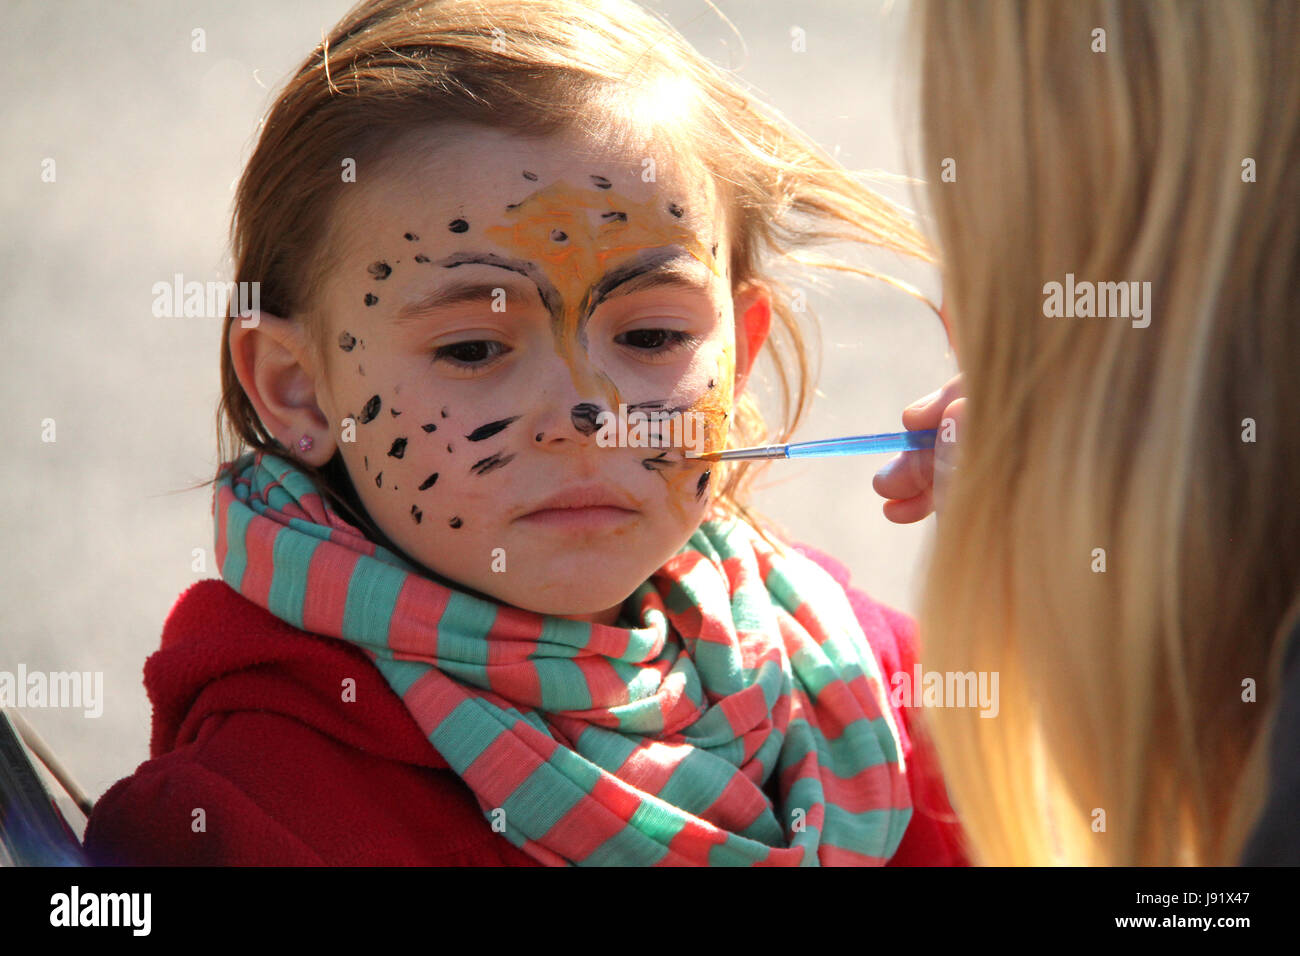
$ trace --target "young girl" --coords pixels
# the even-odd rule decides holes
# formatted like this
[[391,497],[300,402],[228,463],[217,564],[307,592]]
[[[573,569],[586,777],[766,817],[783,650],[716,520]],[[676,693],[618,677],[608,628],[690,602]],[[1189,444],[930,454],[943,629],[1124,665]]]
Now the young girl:
[[101,798],[85,834],[91,858],[104,863],[805,865],[963,862],[951,814],[907,713],[889,703],[889,677],[914,663],[910,622],[847,587],[844,568],[763,534],[742,503],[741,472],[687,457],[658,421],[649,438],[608,443],[610,417],[656,412],[695,422],[704,452],[771,439],[744,387],[765,344],[786,393],[785,441],[809,398],[803,337],[764,256],[837,236],[924,256],[907,222],[702,59],[666,26],[629,3],[475,3],[378,0],[357,6],[295,75],[270,112],[239,189],[233,227],[237,280],[260,282],[261,313],[229,317],[222,359],[223,411],[235,440],[216,479],[214,519],[221,580],[196,583],[175,605],[145,675],[155,709],[151,759]]

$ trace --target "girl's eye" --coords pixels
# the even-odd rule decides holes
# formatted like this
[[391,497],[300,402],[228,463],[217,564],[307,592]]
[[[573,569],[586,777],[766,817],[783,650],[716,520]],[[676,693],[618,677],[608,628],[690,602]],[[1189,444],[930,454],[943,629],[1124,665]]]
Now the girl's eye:
[[688,333],[676,330],[660,329],[638,329],[616,336],[614,341],[640,351],[656,354],[666,354],[690,344],[694,344],[696,337]]
[[435,362],[444,361],[454,367],[470,369],[485,367],[510,350],[501,343],[490,340],[470,340],[436,348],[433,354]]

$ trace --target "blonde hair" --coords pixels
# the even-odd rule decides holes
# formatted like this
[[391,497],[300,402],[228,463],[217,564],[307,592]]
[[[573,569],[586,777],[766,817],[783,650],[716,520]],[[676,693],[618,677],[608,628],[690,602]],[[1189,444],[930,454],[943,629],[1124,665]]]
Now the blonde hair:
[[[292,76],[271,107],[237,190],[231,233],[236,281],[260,281],[261,303],[267,312],[290,318],[310,313],[319,277],[330,267],[332,214],[340,191],[340,162],[351,157],[358,169],[373,168],[397,133],[453,120],[474,122],[530,136],[579,130],[599,142],[644,142],[646,124],[637,110],[637,94],[669,86],[685,93],[693,106],[654,129],[674,155],[686,156],[713,177],[727,203],[733,292],[756,280],[773,291],[772,345],[767,348],[781,400],[781,423],[770,434],[751,395],[742,395],[733,414],[730,446],[788,440],[811,401],[810,350],[789,290],[770,269],[773,263],[791,262],[886,278],[842,259],[806,256],[798,250],[835,241],[857,241],[930,262],[927,246],[908,218],[843,168],[775,112],[762,106],[733,78],[700,55],[668,24],[626,0],[440,0],[367,0],[352,9]],[[224,465],[248,447],[278,450],[236,377],[228,346],[231,311],[222,337],[222,397],[217,420],[220,460]],[[322,470],[306,467],[336,506],[380,541],[382,536],[350,494],[340,455]],[[716,498],[722,507],[745,512],[743,466],[720,474]],[[310,327],[310,340],[320,353],[320,328]]]
[[[979,864],[1234,864],[1268,787],[1263,753],[1279,692],[1279,665],[1300,585],[1300,441],[1297,437],[1300,271],[1300,71],[1300,8],[1290,3],[916,2],[913,25],[919,48],[923,154],[957,357],[967,379],[959,468],[940,520],[919,622],[926,669],[999,672],[1002,710],[994,720],[958,707],[928,715],[952,802]],[[1082,281],[1150,281],[1150,326],[1139,329],[1127,318],[1046,318],[1044,286],[1069,274]],[[955,160],[956,181],[940,181],[943,160]],[[1246,702],[1246,681],[1257,682],[1258,702]]]

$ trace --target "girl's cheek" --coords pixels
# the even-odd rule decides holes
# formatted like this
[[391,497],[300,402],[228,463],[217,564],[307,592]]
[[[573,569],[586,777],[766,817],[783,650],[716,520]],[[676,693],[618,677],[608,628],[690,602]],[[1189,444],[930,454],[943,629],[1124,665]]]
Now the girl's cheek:
[[455,531],[465,527],[466,516],[461,513],[465,478],[459,472],[466,470],[476,476],[504,466],[512,456],[485,453],[477,443],[501,433],[512,421],[497,421],[461,434],[463,422],[455,407],[428,398],[418,401],[409,388],[406,393],[411,402],[403,401],[401,384],[372,392],[359,399],[360,410],[348,413],[356,428],[356,447],[361,453],[360,483],[364,481],[368,500],[380,499],[387,523],[399,519],[420,526],[436,521]]
[[724,344],[712,359],[705,363],[707,378],[703,388],[689,407],[692,414],[696,416],[703,439],[701,451],[707,453],[721,450],[725,447],[733,410],[734,349]]

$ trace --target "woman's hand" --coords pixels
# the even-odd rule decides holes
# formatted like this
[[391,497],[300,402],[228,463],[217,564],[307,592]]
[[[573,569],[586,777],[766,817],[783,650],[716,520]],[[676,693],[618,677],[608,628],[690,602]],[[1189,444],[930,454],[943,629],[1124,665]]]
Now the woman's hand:
[[873,489],[884,498],[883,513],[888,520],[901,524],[916,522],[941,509],[946,486],[955,468],[957,437],[964,404],[962,375],[958,374],[940,389],[907,407],[903,412],[902,421],[907,430],[938,429],[934,450],[907,451],[897,455],[878,471],[873,480]]

